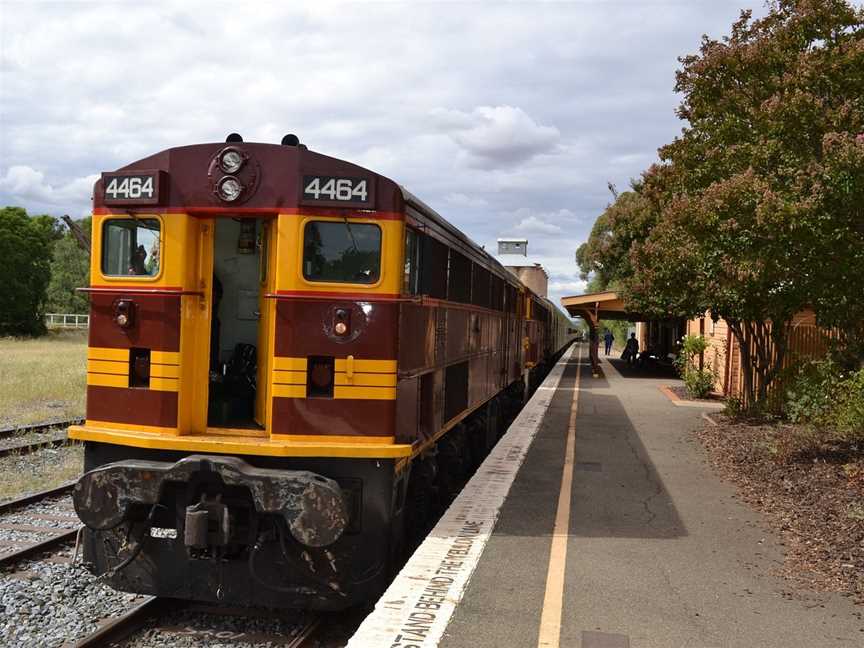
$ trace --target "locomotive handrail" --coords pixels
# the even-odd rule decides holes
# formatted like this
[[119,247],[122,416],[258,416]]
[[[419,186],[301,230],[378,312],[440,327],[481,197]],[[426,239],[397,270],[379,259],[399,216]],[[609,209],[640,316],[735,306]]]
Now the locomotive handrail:
[[203,297],[204,291],[193,291],[171,288],[144,288],[120,286],[108,286],[104,287],[79,287],[74,290],[81,292],[100,294],[120,293],[138,295],[179,295],[177,296],[191,295]]
[[410,296],[386,295],[371,293],[336,293],[332,292],[320,293],[282,292],[269,292],[264,294],[264,297],[269,299],[286,300],[348,300],[370,302],[420,302],[419,296]]

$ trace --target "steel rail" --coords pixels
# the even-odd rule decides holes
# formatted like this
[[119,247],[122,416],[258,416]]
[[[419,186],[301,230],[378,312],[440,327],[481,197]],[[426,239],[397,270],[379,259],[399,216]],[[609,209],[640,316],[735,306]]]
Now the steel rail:
[[[46,537],[40,541],[25,546],[11,552],[0,555],[0,568],[4,568],[14,564],[19,561],[43,552],[51,550],[74,541],[78,532],[78,528],[67,530],[59,530],[53,527],[45,527]],[[70,493],[74,486],[74,482],[69,482],[60,486],[28,495],[17,499],[0,504],[0,514],[8,513],[45,499]]]
[[75,481],[67,482],[57,487],[38,492],[10,501],[0,503],[0,514],[6,513],[12,510],[49,498],[70,493],[74,487]]
[[4,438],[19,435],[42,432],[54,428],[65,428],[74,425],[83,423],[84,419],[79,417],[68,419],[55,419],[32,424],[7,426],[0,429],[0,438]]
[[66,436],[46,440],[6,447],[0,447],[0,457],[4,457],[17,454],[29,454],[37,450],[50,447],[58,447],[65,444],[68,440]]
[[78,532],[78,528],[76,528],[52,535],[41,541],[24,547],[11,553],[0,555],[0,569],[7,567],[19,561],[45,551],[51,550],[74,541]]
[[146,598],[143,602],[132,608],[119,617],[114,618],[99,626],[96,631],[74,643],[74,648],[102,648],[112,643],[122,641],[144,626],[151,617],[158,616],[165,613],[172,605],[176,606],[177,602],[173,600],[151,596]]

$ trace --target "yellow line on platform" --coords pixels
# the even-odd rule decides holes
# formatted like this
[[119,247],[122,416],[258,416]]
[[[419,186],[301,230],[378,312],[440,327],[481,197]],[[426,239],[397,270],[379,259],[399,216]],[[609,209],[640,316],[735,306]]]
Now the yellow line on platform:
[[537,648],[558,648],[560,640],[561,622],[565,581],[567,546],[569,538],[569,532],[576,431],[576,421],[581,374],[582,346],[577,359],[577,371],[571,405],[563,470],[551,547]]

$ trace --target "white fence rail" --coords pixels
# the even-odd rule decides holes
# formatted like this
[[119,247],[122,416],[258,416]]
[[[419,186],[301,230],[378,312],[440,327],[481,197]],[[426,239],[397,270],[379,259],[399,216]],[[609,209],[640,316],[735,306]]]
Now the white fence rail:
[[45,327],[54,329],[58,328],[63,329],[85,329],[89,327],[89,314],[69,314],[47,313],[45,315]]

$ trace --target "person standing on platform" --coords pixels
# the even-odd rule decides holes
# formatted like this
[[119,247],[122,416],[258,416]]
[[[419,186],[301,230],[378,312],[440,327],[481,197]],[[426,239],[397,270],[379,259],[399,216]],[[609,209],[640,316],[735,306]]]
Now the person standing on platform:
[[638,358],[639,346],[635,333],[631,333],[631,337],[627,341],[625,349],[626,360],[628,364],[635,364]]
[[612,348],[612,344],[614,340],[614,336],[610,330],[606,328],[604,335],[605,351],[605,355],[609,355]]

